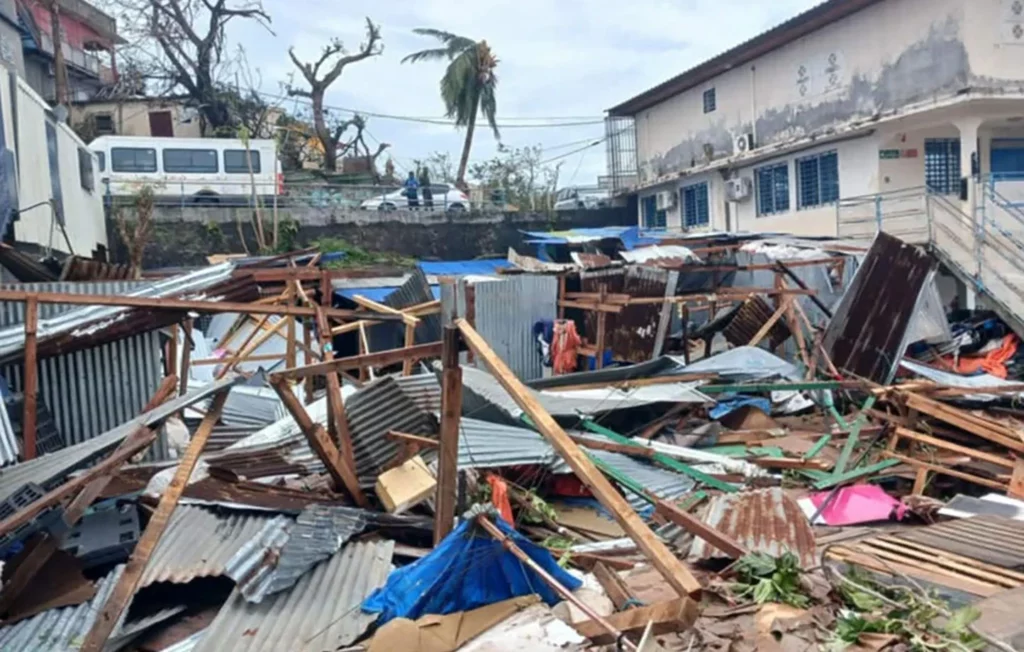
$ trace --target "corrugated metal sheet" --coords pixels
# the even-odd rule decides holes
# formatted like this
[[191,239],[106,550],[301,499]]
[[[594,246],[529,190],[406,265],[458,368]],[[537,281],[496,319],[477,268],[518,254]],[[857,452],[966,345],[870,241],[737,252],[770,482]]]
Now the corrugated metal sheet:
[[836,368],[884,385],[890,383],[906,348],[908,328],[921,300],[922,290],[935,271],[936,262],[929,254],[888,234],[879,233],[857,272],[852,283],[836,308],[823,337],[823,345]]
[[[723,331],[724,336],[728,342],[735,346],[743,346],[748,345],[775,313],[775,309],[770,306],[761,296],[754,296],[744,302]],[[769,341],[773,349],[790,337],[790,330],[783,319],[779,319],[772,325],[765,339]]]
[[522,465],[536,465],[551,466],[561,463],[560,457],[541,435],[531,430],[464,417],[460,421],[458,463],[459,469],[480,468],[493,468]]
[[232,377],[200,390],[191,391],[185,396],[176,398],[145,414],[128,421],[105,433],[85,442],[0,470],[0,501],[5,500],[27,483],[34,482],[49,490],[61,483],[72,471],[85,466],[92,460],[115,447],[124,439],[143,425],[153,425],[179,411],[239,382],[242,377]]
[[557,318],[557,304],[558,282],[554,276],[519,275],[498,281],[474,283],[475,293],[475,328],[499,356],[521,380],[526,381],[540,378],[543,374],[542,361],[533,332],[534,323],[544,320],[553,320]]
[[989,515],[980,515],[965,519],[958,519],[925,527],[894,531],[892,537],[1006,568],[1019,569],[1024,568],[1024,523],[1007,518]]
[[[158,387],[162,374],[160,339],[159,332],[149,332],[87,350],[41,360],[39,364],[39,397],[50,409],[58,430],[69,444],[83,442],[136,416]],[[3,285],[1,289],[82,294],[128,294],[152,286],[149,282],[127,281],[109,281],[90,283],[63,282]],[[0,302],[0,327],[19,327],[24,321],[24,304],[20,302]],[[23,371],[21,363],[4,366],[1,371],[13,392],[21,392],[23,387]],[[40,319],[54,318],[77,308],[66,304],[39,304]],[[162,444],[153,448],[155,459],[166,459],[166,446]]]
[[[607,338],[606,345],[617,359],[638,363],[646,361],[660,354],[671,319],[671,306],[652,304],[627,306],[617,314],[609,314],[605,317]],[[580,274],[582,292],[599,292],[603,284],[610,293],[623,293],[638,298],[654,298],[674,295],[678,272],[648,267],[635,266],[624,269],[612,269],[584,272]],[[597,343],[597,312],[587,311],[585,315],[585,333],[589,341]]]
[[187,638],[161,650],[158,652],[192,652],[205,634],[206,630],[205,629],[191,635]]
[[301,579],[295,587],[257,604],[249,603],[236,588],[194,650],[200,652],[318,652],[338,649],[355,641],[376,618],[376,614],[364,614],[359,606],[373,590],[383,585],[390,571],[394,544],[392,540],[351,543],[329,560],[320,564]]
[[431,434],[437,431],[436,421],[431,414],[419,408],[402,390],[393,377],[384,377],[364,387],[346,401],[345,408],[352,439],[357,472],[362,485],[372,487],[385,466],[393,460],[399,449],[399,443],[386,438],[386,433],[392,430],[414,434]]
[[677,264],[689,263],[699,261],[698,257],[694,255],[692,250],[682,245],[650,245],[627,251],[621,251],[617,254],[625,261],[633,263],[641,263],[652,262],[656,264],[670,262]]
[[[401,284],[381,302],[385,305],[397,309],[405,308],[435,300],[435,298],[427,277],[420,268],[416,268]],[[371,351],[378,351],[402,347],[404,341],[404,326],[397,323],[385,323],[372,326],[367,331]],[[441,339],[441,320],[438,314],[423,316],[417,328],[415,340],[417,344],[436,342]]]
[[[788,497],[780,487],[732,494],[721,494],[711,499],[703,519],[709,526],[733,538],[751,552],[761,552],[776,558],[787,552],[795,553],[805,569],[817,566],[815,536],[807,518],[795,501]],[[695,538],[688,556],[690,562],[726,556],[701,538]]]
[[437,377],[432,371],[411,376],[394,376],[395,380],[404,393],[421,409],[432,413],[441,411],[441,387]]
[[210,577],[224,575],[227,564],[238,551],[253,539],[266,523],[272,520],[272,515],[234,511],[219,514],[204,507],[179,505],[175,510],[166,530],[154,551],[140,581],[140,588],[159,582],[183,584],[200,577]]
[[[586,450],[588,455],[631,479],[647,491],[666,500],[674,500],[691,492],[696,483],[688,477],[647,463],[629,456],[613,452],[600,450]],[[641,512],[650,510],[649,502],[632,491],[627,490],[624,495],[636,511]],[[551,469],[551,473],[572,473],[571,468],[559,457],[557,462]]]
[[268,597],[290,588],[315,565],[334,554],[353,536],[365,529],[366,521],[363,510],[336,506],[314,505],[305,508],[294,521],[280,517],[268,523],[252,542],[240,549],[228,565],[228,574],[236,583],[243,596],[250,602],[259,603]]
[[16,462],[18,458],[19,450],[16,434],[9,415],[6,401],[0,396],[0,465],[6,465]]

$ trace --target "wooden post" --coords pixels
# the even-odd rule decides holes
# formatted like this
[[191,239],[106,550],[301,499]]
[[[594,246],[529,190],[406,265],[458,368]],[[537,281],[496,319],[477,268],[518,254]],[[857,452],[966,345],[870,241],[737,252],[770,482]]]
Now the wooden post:
[[184,340],[183,345],[181,369],[180,370],[180,382],[179,395],[186,395],[188,388],[189,372],[191,364],[191,359],[194,324],[192,318],[185,320],[183,326]]
[[322,307],[329,308],[333,305],[332,300],[333,299],[332,294],[333,292],[330,278],[328,270],[325,269],[321,271],[320,282],[321,304]]
[[462,407],[462,371],[459,362],[459,330],[451,325],[445,327],[444,332],[442,362],[443,360],[440,437],[440,445],[435,504],[434,541],[435,546],[451,532],[454,523],[457,492],[459,430]]
[[[333,443],[340,447],[340,455],[349,477],[343,483],[359,505],[365,507],[370,504],[362,492],[356,479],[356,466],[352,441],[342,398],[340,377],[336,371],[326,373],[327,396],[329,409],[328,414],[328,432],[333,436]],[[334,359],[333,346],[333,339],[327,319],[322,310],[317,312],[317,327],[321,343],[323,362],[328,362]],[[294,398],[289,388],[288,393]]]
[[[244,361],[258,349],[262,345],[267,341],[279,333],[283,327],[287,324],[287,318],[283,317],[277,324],[267,330],[263,331],[254,339],[247,338],[246,346],[236,354],[227,360],[215,376],[215,379],[219,380],[240,363]],[[259,325],[252,335],[255,335],[260,329]]]
[[689,325],[690,313],[688,304],[684,303],[681,306],[682,338],[684,365],[690,365],[689,334]]
[[25,303],[25,343],[23,399],[23,461],[36,458],[37,413],[38,377],[38,354],[37,339],[38,317],[38,302],[35,297],[30,297]]
[[[303,339],[304,365],[308,365],[312,364],[311,343],[311,325],[308,320],[303,322]],[[305,391],[305,403],[308,404],[314,400],[314,384],[313,377],[311,376],[304,379],[303,383]]]
[[229,388],[216,395],[209,410],[198,427],[170,483],[162,494],[157,508],[135,548],[123,572],[89,632],[81,648],[82,652],[101,652],[121,615],[131,600],[148,562],[168,524],[180,498],[186,487],[201,454],[219,418],[229,393]]
[[[710,357],[715,334],[712,334],[705,339],[704,358]],[[713,300],[709,302],[709,313],[708,322],[714,320],[717,313],[717,300]]]
[[[603,311],[598,311],[597,316],[597,327],[596,344],[597,350],[595,358],[595,369],[599,370],[603,368],[604,360],[604,352],[606,345],[606,324],[607,314]],[[607,285],[601,284],[599,287],[599,294],[598,305],[604,305],[607,297]]]
[[473,349],[509,395],[531,419],[537,429],[552,445],[571,467],[576,475],[611,514],[673,588],[682,596],[697,595],[701,592],[701,585],[685,566],[648,527],[618,491],[543,407],[480,335],[463,319],[455,321],[469,347]]
[[559,275],[558,293],[556,305],[558,306],[558,320],[565,320],[565,307],[561,304],[565,300],[566,288],[566,277],[565,272]]
[[[358,329],[359,341],[359,351],[360,355],[369,355],[369,350],[368,335],[366,329],[365,321],[360,321]],[[372,367],[368,366],[359,366],[359,378],[362,383],[373,378],[374,373]],[[402,347],[407,349],[409,347]]]
[[274,379],[272,385],[300,429],[306,437],[311,448],[323,462],[336,487],[347,489],[360,506],[365,507],[369,504],[360,488],[354,465],[354,462],[350,467],[322,425],[315,423],[289,387],[286,380]]
[[167,356],[165,363],[165,376],[178,376],[179,351],[178,344],[179,325],[175,324],[170,327],[170,339],[168,343]]
[[[404,348],[412,348],[415,344],[415,332],[416,326],[412,324],[406,324],[405,329]],[[414,362],[410,359],[408,359],[403,362],[403,376],[411,376]]]
[[287,320],[286,335],[286,367],[290,368],[297,365],[296,317],[292,316],[283,318]]

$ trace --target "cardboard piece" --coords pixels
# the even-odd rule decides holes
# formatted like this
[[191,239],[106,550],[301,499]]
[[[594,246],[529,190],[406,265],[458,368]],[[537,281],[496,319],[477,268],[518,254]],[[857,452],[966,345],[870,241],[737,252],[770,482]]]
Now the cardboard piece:
[[400,513],[425,500],[433,495],[437,482],[420,456],[415,456],[398,467],[389,470],[379,475],[375,487],[376,493],[389,513]]
[[452,652],[511,616],[539,602],[539,596],[531,595],[507,600],[469,611],[458,612],[446,615],[426,615],[415,621],[403,618],[397,618],[390,621],[375,634],[369,645],[368,652],[389,652],[396,650],[411,652]]

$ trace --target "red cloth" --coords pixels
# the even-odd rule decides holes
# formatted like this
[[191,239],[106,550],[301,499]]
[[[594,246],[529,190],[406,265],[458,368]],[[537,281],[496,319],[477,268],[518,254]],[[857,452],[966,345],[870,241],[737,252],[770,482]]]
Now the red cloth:
[[491,498],[492,502],[498,510],[504,520],[511,525],[514,525],[513,515],[508,495],[507,485],[504,480],[494,474],[489,474],[486,479],[491,488]]
[[556,320],[554,324],[551,348],[551,356],[554,375],[562,375],[576,370],[577,364],[578,349],[582,342],[576,330],[575,322],[571,320]]

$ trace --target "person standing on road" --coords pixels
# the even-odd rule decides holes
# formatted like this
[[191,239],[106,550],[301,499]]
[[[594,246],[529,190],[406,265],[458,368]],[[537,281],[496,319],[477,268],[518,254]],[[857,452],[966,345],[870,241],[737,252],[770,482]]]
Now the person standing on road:
[[433,201],[432,190],[430,186],[430,178],[428,168],[424,167],[420,170],[418,182],[422,190],[423,202],[426,210],[433,210]]
[[418,197],[418,192],[419,184],[413,171],[410,171],[404,185],[404,191],[408,201],[408,208],[413,209],[418,208],[419,204]]

